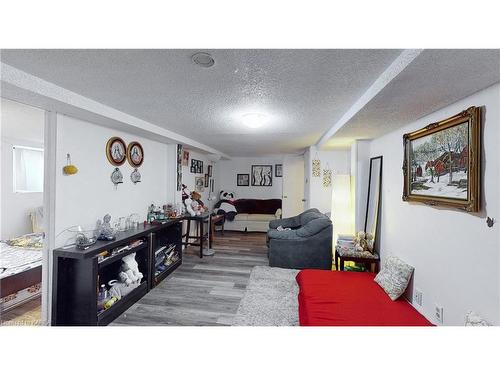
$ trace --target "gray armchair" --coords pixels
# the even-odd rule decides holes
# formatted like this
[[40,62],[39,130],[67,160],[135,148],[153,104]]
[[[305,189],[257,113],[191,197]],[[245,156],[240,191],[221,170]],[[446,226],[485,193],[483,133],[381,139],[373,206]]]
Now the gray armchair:
[[[279,231],[273,228],[269,229],[268,233],[269,259],[269,266],[274,267],[300,269],[310,268],[331,270],[332,266],[332,222],[327,216],[322,214],[317,210],[313,211],[309,210],[296,217],[282,220],[280,224],[284,227],[296,229],[284,231]],[[302,225],[297,226],[300,222]]]
[[270,221],[269,226],[270,229],[277,229],[280,225],[284,228],[290,228],[295,229],[300,227],[308,222],[314,218],[318,217],[323,216],[317,208],[311,208],[296,216],[288,218],[272,220]]

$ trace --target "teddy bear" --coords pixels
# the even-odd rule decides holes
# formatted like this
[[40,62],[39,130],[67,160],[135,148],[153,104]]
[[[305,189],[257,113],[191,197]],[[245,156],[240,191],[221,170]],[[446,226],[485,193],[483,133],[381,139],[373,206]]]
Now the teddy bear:
[[368,251],[372,253],[373,253],[373,249],[374,239],[373,235],[370,233],[366,233],[363,231],[359,231],[355,237],[354,239],[355,249],[358,251]]
[[201,200],[201,193],[200,195],[197,191],[191,193],[191,197],[193,201],[192,204],[193,209],[197,212],[201,213],[205,212],[206,209],[203,202]]
[[132,284],[139,284],[143,278],[143,274],[139,270],[137,261],[135,259],[135,252],[122,258],[122,262],[119,275],[118,276],[121,282],[128,286]]

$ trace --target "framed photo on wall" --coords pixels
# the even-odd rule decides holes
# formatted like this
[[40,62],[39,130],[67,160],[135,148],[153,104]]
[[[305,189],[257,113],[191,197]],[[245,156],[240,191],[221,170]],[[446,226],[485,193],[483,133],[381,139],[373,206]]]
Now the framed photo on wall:
[[204,177],[195,177],[195,190],[198,192],[203,192],[204,190]]
[[430,124],[424,128],[403,136],[404,148],[403,177],[404,177],[403,200],[425,203],[430,205],[455,207],[471,212],[478,212],[480,208],[481,138],[481,111],[479,107],[471,107],[458,114],[442,121]]
[[275,164],[275,177],[282,177],[283,175],[282,168],[282,164]]
[[210,175],[206,174],[204,176],[204,187],[209,187],[209,176]]
[[189,151],[185,150],[183,150],[182,153],[182,166],[188,166],[189,158]]
[[208,165],[208,173],[209,177],[212,177],[213,169],[212,171],[213,167],[212,165]]
[[272,186],[272,165],[252,165],[251,170],[251,186]]
[[237,174],[237,186],[249,186],[249,174]]

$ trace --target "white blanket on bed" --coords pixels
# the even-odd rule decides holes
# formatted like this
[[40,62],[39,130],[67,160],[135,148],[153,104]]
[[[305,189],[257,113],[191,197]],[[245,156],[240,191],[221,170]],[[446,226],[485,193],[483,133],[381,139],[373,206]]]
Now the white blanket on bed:
[[4,243],[0,242],[0,279],[41,265],[42,259],[42,253],[41,249],[21,248],[8,245]]

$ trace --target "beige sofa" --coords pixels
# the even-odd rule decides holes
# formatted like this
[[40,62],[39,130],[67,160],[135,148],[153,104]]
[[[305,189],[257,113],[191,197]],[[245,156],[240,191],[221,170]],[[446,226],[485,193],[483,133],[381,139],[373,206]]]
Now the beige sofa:
[[229,220],[227,216],[224,226],[225,230],[256,232],[266,232],[269,228],[269,221],[281,218],[281,199],[240,199],[233,202],[232,203],[236,209],[237,213],[233,220]]

